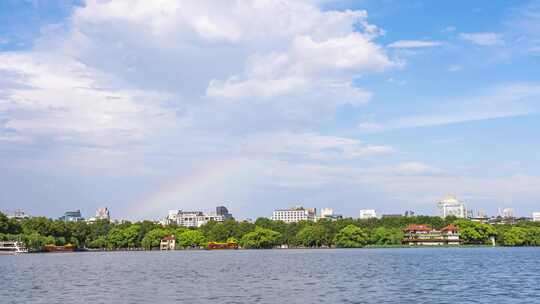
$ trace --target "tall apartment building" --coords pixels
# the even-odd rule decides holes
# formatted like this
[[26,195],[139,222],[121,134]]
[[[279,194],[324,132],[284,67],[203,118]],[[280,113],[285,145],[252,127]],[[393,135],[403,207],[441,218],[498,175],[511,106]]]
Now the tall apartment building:
[[376,218],[377,216],[376,211],[373,209],[361,209],[359,213],[359,218],[362,219]]
[[272,216],[272,220],[278,221],[282,221],[288,223],[298,222],[303,220],[312,221],[316,220],[316,208],[293,207],[288,209],[279,209],[274,211]]
[[445,196],[442,200],[438,202],[438,207],[440,211],[442,219],[448,216],[454,216],[460,218],[467,218],[468,212],[466,208],[465,203],[461,202],[452,196]]

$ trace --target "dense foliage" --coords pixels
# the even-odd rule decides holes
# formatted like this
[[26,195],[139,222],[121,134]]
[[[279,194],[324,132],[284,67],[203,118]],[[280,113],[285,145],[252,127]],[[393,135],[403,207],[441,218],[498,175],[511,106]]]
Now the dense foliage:
[[30,249],[39,250],[46,244],[64,245],[70,243],[82,248],[115,250],[144,249],[151,249],[159,247],[160,241],[164,236],[175,235],[177,249],[199,248],[209,242],[222,242],[233,241],[245,248],[271,248],[282,245],[289,247],[338,247],[391,246],[400,245],[403,237],[402,229],[409,224],[426,224],[439,229],[453,222],[459,227],[464,244],[478,245],[491,244],[491,239],[495,239],[498,245],[511,246],[540,246],[540,223],[530,222],[519,222],[515,225],[489,225],[461,219],[420,216],[361,220],[348,218],[335,221],[323,220],[312,222],[287,223],[260,218],[253,223],[236,221],[232,219],[221,223],[210,222],[196,229],[180,227],[174,225],[164,226],[151,221],[114,223],[106,221],[98,221],[94,223],[78,222],[67,222],[38,217],[21,220],[10,219],[0,212],[0,240],[22,240]]

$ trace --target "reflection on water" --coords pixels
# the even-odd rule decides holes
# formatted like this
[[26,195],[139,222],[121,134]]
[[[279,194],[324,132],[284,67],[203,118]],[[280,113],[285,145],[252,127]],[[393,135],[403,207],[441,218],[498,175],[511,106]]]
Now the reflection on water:
[[33,254],[14,256],[0,256],[0,303],[234,303],[484,303],[540,303],[540,248],[423,248],[419,249],[300,250],[179,251],[171,252],[132,252]]

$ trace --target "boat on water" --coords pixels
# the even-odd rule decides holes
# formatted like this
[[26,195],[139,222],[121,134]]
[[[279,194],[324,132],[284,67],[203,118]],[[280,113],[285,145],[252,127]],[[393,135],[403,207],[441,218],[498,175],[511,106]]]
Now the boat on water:
[[46,252],[74,252],[76,248],[76,246],[71,244],[67,244],[62,246],[52,245],[54,244],[51,244],[43,246],[43,251]]
[[0,241],[0,255],[11,255],[16,254],[27,253],[28,251],[23,242],[17,241]]
[[234,242],[221,243],[215,242],[209,242],[207,246],[207,249],[210,250],[233,250],[238,249],[238,244]]

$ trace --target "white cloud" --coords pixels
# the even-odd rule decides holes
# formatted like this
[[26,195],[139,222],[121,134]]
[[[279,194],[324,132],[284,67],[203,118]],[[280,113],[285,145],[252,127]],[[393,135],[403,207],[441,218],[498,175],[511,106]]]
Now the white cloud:
[[441,31],[444,33],[450,33],[455,31],[456,29],[456,27],[452,26],[448,26],[446,27]]
[[452,65],[448,67],[448,71],[453,72],[461,71],[462,70],[462,66],[460,65]]
[[501,34],[494,33],[490,32],[484,32],[480,33],[463,33],[459,34],[459,38],[480,46],[489,46],[500,45],[504,44],[504,42]]
[[397,129],[434,126],[500,118],[521,116],[540,113],[540,105],[536,102],[540,96],[540,84],[514,84],[495,88],[477,96],[465,97],[461,99],[442,102],[438,103],[436,108],[431,109],[425,108],[425,111],[420,113],[413,113],[398,118],[383,122],[363,121],[357,125],[358,129],[364,132],[378,132]]
[[78,138],[84,141],[101,144],[124,143],[130,140],[124,136],[128,133],[131,140],[138,140],[171,123],[172,117],[158,106],[169,96],[155,92],[132,89],[115,88],[117,80],[67,57],[59,57],[41,53],[23,54],[0,54],[0,71],[13,74],[11,87],[3,88],[7,96],[0,100],[0,112],[9,112],[8,119],[4,124],[5,128],[11,129],[22,135],[33,136],[52,136],[57,139]]
[[433,47],[442,45],[442,42],[438,41],[418,40],[398,40],[388,45],[389,48],[418,48]]
[[345,160],[392,154],[395,150],[388,146],[366,144],[359,140],[349,138],[333,136],[327,136],[314,133],[301,133],[281,132],[264,135],[258,134],[257,138],[246,140],[243,146],[243,152],[247,152],[251,155],[257,155],[261,156],[262,151],[264,158],[271,158],[275,156],[282,157],[292,157],[297,160]]

